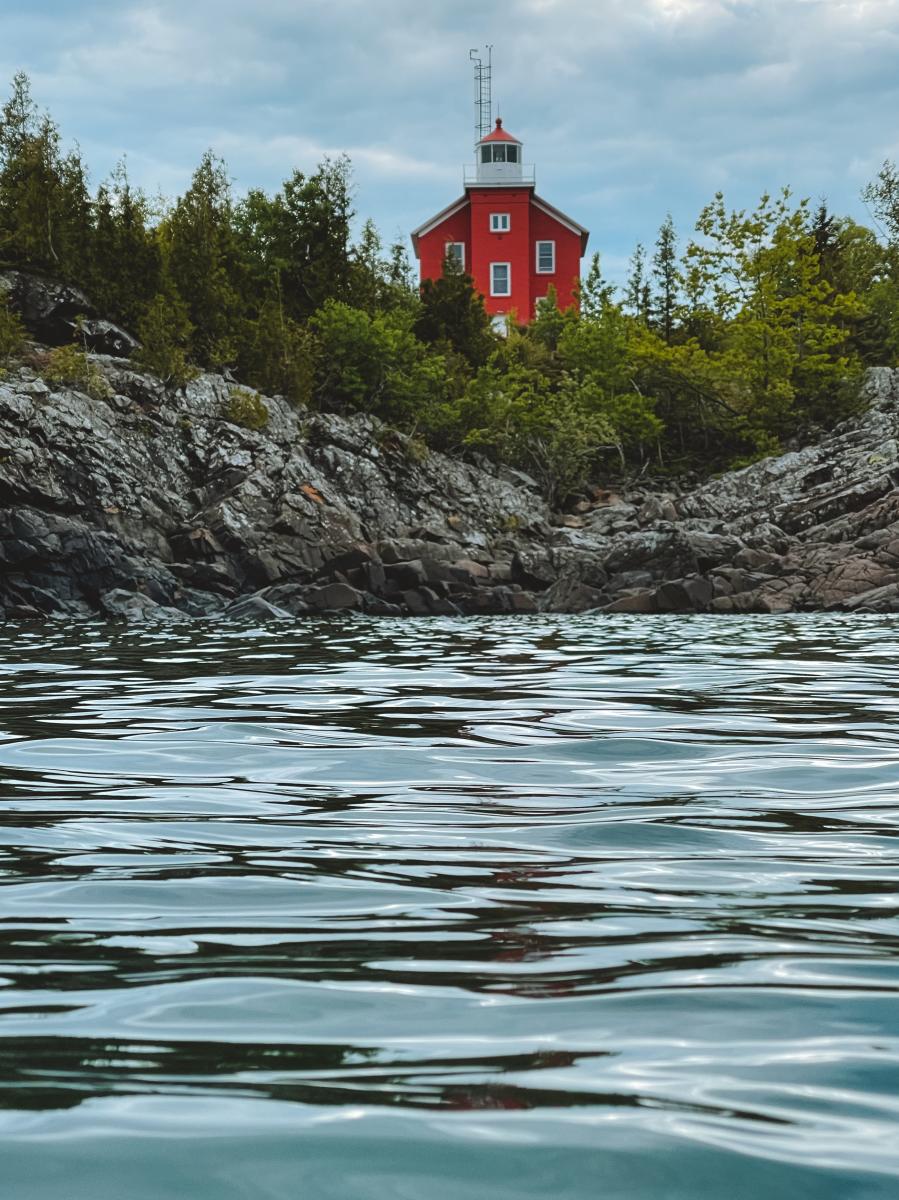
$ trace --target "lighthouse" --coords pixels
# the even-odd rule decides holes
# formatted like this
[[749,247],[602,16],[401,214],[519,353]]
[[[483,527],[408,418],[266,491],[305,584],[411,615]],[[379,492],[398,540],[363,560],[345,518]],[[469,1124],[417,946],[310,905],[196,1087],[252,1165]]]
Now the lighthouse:
[[440,278],[448,257],[473,279],[497,328],[504,328],[510,316],[523,324],[531,320],[541,302],[553,287],[562,310],[576,306],[581,260],[586,250],[589,231],[536,194],[535,169],[523,162],[523,144],[505,128],[499,116],[488,133],[483,124],[484,89],[478,89],[476,72],[477,139],[474,166],[463,169],[463,195],[413,231],[412,244],[420,265],[420,280]]

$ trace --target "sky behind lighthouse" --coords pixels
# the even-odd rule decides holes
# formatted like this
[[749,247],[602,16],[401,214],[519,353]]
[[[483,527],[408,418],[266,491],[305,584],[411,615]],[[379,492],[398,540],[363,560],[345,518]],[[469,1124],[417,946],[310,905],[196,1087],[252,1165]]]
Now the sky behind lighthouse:
[[469,48],[494,45],[494,109],[525,145],[525,161],[536,163],[539,192],[592,230],[590,249],[601,251],[606,272],[620,280],[636,241],[650,244],[668,211],[685,240],[702,205],[720,188],[733,207],[751,206],[762,192],[789,184],[797,195],[827,199],[833,210],[870,222],[858,194],[885,158],[899,158],[899,0],[550,0],[512,0],[489,7],[471,0],[160,0],[154,3],[103,0],[0,0],[0,73],[7,82],[18,69],[30,74],[35,97],[57,120],[67,141],[77,138],[96,184],[126,155],[131,176],[148,191],[172,195],[184,189],[200,156],[209,146],[226,159],[238,193],[253,185],[274,188],[294,167],[311,171],[323,155],[346,152],[354,162],[358,213],[374,218],[388,242],[402,236],[461,193],[461,165],[473,162],[473,83]]

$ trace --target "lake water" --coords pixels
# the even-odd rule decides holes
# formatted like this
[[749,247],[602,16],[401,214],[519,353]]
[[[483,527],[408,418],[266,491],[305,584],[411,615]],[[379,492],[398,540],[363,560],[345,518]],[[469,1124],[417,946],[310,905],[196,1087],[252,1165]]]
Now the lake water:
[[325,622],[250,628],[199,622],[136,631],[105,624],[0,628],[0,1196],[5,1200],[295,1200],[694,1200],[896,1200],[899,1174],[899,621],[872,617],[584,617]]

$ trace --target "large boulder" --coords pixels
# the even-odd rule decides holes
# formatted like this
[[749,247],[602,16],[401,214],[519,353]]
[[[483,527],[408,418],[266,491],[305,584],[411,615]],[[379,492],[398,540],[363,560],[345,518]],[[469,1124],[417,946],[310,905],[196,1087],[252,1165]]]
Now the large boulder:
[[101,317],[86,293],[76,286],[43,276],[16,270],[0,271],[0,291],[6,292],[30,334],[39,341],[50,346],[66,345],[77,341],[92,352],[119,357],[127,357],[139,347],[137,340],[114,323]]

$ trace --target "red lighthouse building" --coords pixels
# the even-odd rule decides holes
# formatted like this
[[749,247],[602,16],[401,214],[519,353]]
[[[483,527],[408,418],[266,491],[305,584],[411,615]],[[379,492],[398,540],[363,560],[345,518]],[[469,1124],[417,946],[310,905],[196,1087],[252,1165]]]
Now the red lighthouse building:
[[493,130],[477,142],[475,167],[464,171],[465,194],[411,233],[422,280],[440,278],[446,257],[454,258],[473,279],[497,325],[503,325],[512,314],[520,323],[527,323],[551,287],[555,288],[560,309],[576,306],[576,287],[589,235],[588,230],[536,194],[534,170],[522,163],[522,144],[505,130],[499,117]]

